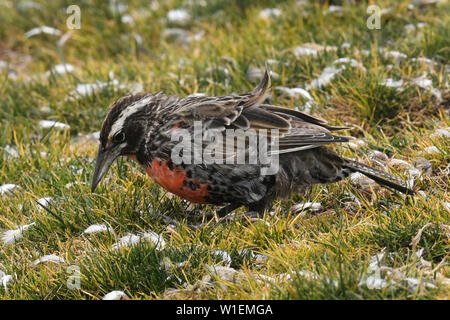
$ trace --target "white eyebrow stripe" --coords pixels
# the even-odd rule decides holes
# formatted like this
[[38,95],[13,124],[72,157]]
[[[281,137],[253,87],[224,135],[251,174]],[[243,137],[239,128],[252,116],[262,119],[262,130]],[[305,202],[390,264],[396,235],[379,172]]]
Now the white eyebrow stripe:
[[127,118],[133,114],[137,112],[146,105],[153,100],[154,96],[149,96],[135,102],[123,110],[118,118],[114,124],[112,125],[109,136],[114,136],[117,132],[121,131]]

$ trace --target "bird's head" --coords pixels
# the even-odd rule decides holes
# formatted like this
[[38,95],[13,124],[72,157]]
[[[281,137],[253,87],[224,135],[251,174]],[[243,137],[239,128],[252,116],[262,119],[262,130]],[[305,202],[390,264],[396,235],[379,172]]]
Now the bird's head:
[[92,191],[94,191],[113,163],[119,156],[135,156],[145,136],[147,122],[148,106],[152,103],[153,95],[140,94],[123,97],[112,104],[103,122],[100,134],[100,144],[93,177],[92,182]]

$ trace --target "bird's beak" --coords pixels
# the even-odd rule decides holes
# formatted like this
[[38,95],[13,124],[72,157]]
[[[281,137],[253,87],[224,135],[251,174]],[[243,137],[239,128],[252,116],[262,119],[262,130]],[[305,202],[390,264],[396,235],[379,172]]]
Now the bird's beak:
[[120,148],[117,146],[113,148],[104,148],[100,145],[97,158],[94,172],[92,182],[91,189],[93,193],[99,183],[107,172],[110,167],[114,161],[120,154]]

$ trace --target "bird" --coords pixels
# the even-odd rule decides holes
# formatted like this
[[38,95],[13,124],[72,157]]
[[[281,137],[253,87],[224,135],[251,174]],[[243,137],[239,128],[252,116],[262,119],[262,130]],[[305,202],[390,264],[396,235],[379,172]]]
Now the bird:
[[[124,156],[136,161],[153,180],[168,191],[195,204],[210,204],[222,207],[216,212],[220,218],[242,207],[259,216],[272,209],[274,200],[288,198],[295,194],[307,194],[313,185],[337,182],[356,172],[371,178],[379,184],[405,194],[410,194],[414,191],[400,178],[351,159],[340,156],[326,145],[349,142],[353,137],[337,135],[335,132],[349,128],[329,125],[327,121],[293,109],[268,103],[266,98],[270,88],[270,77],[267,68],[261,82],[249,93],[218,96],[192,95],[181,98],[174,95],[168,96],[162,92],[134,94],[120,98],[111,105],[102,124],[100,135],[100,142],[91,187],[93,193],[115,159]],[[227,158],[221,162],[193,161],[189,150],[173,151],[180,146],[180,141],[173,138],[179,133],[189,133],[187,144],[191,143],[201,148],[206,148],[206,141],[194,141],[197,137],[204,138],[209,134],[216,137],[239,131],[238,138],[245,143],[239,147],[234,146],[223,153]],[[269,144],[276,141],[276,148],[269,150],[270,155],[277,158],[276,170],[268,170],[269,165],[258,158],[252,162],[239,163],[235,162],[237,152],[244,148],[246,156],[254,152],[249,146],[250,136],[265,132]],[[201,131],[196,133],[196,122],[201,124]],[[245,132],[253,132],[249,136],[245,137]],[[222,146],[219,140],[216,146]]]

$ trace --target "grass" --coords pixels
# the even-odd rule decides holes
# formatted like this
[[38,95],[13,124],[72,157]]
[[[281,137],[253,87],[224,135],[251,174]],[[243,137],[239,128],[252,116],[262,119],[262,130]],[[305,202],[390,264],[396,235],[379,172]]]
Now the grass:
[[[14,183],[20,188],[0,196],[0,229],[6,231],[34,222],[14,244],[0,245],[0,269],[14,279],[0,289],[0,299],[100,299],[110,291],[119,290],[136,299],[449,299],[449,253],[449,139],[433,133],[449,127],[449,65],[450,49],[448,1],[438,5],[408,7],[409,1],[376,1],[379,6],[391,10],[382,16],[380,31],[366,28],[366,3],[345,7],[342,13],[324,13],[328,6],[311,1],[301,6],[294,1],[264,1],[254,4],[250,1],[171,1],[129,1],[126,12],[119,14],[105,1],[81,1],[81,30],[68,30],[66,8],[72,3],[61,1],[35,1],[36,8],[27,7],[24,2],[6,1],[0,2],[0,60],[8,62],[0,71],[0,184]],[[197,231],[187,229],[185,215],[188,211],[213,212],[213,207],[195,207],[167,193],[145,176],[140,168],[130,160],[119,160],[95,194],[89,187],[98,143],[85,135],[99,130],[107,108],[114,100],[132,91],[135,84],[142,84],[144,92],[160,91],[183,96],[196,92],[214,95],[249,91],[254,85],[244,77],[249,67],[263,67],[267,59],[277,59],[270,69],[279,74],[272,86],[304,87],[342,56],[361,62],[367,71],[349,65],[324,88],[308,90],[315,100],[311,112],[337,125],[349,124],[355,128],[347,132],[366,142],[358,147],[336,146],[343,155],[367,161],[372,150],[382,151],[391,159],[403,159],[412,165],[423,156],[433,166],[430,172],[421,172],[416,184],[427,196],[406,197],[382,189],[362,190],[346,180],[337,184],[314,187],[309,198],[305,200],[296,194],[291,201],[276,203],[275,215],[249,224],[237,221],[227,225],[209,225]],[[177,8],[188,9],[193,19],[182,29],[201,38],[186,44],[163,37],[165,28],[178,27],[166,22],[167,11]],[[165,238],[166,246],[160,251],[150,242],[141,242],[131,248],[111,249],[121,236],[153,231]],[[391,284],[377,290],[361,280],[370,276],[371,257],[384,252],[380,278]],[[71,34],[64,46],[57,45],[60,37],[42,34],[26,38],[25,32],[43,24]],[[337,47],[314,56],[294,56],[291,49],[306,43]],[[290,205],[298,201],[314,201],[323,204],[320,212],[293,213]],[[441,101],[429,90],[419,88],[411,81],[424,74],[442,94]],[[229,265],[237,272],[228,280],[210,273],[207,265]],[[102,88],[86,96],[73,96],[78,84],[106,82]],[[305,101],[284,97],[272,89],[273,103],[292,108],[303,105]],[[70,266],[78,267],[81,275],[80,288],[70,290],[66,285],[72,274]],[[44,118],[69,124],[71,129],[41,128],[38,124]],[[74,65],[73,73],[43,75],[56,65],[64,63]],[[260,10],[275,7],[283,11],[281,16],[264,20],[258,18]],[[386,77],[405,81],[401,91],[380,85]],[[91,224],[106,224],[110,231],[88,235],[82,232]],[[37,258],[51,254],[61,257],[65,262],[32,264]],[[179,219],[181,226],[167,226],[156,214],[162,213]],[[397,61],[385,56],[383,50],[401,51],[406,57]],[[406,178],[409,170],[387,165],[390,171]],[[427,23],[413,32],[405,30],[405,24]],[[43,208],[35,200],[51,196],[54,200]],[[431,67],[412,58],[431,58],[435,62]],[[122,23],[124,13],[133,16],[133,24]],[[412,286],[404,278],[417,278],[422,285]],[[227,251],[231,261],[217,254],[216,250]],[[434,145],[441,153],[430,153],[425,150]]]

